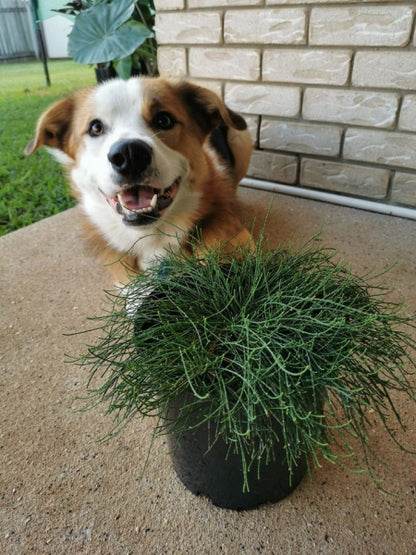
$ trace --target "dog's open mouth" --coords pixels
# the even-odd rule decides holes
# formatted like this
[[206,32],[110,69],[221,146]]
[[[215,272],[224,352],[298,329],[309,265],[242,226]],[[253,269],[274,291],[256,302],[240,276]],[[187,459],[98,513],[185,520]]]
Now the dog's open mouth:
[[169,187],[163,190],[154,188],[147,185],[137,185],[127,189],[122,190],[117,196],[109,196],[104,194],[107,201],[116,212],[123,216],[124,223],[128,225],[145,225],[151,223],[156,219],[160,217],[162,212],[171,205],[178,191],[181,179],[179,176]]

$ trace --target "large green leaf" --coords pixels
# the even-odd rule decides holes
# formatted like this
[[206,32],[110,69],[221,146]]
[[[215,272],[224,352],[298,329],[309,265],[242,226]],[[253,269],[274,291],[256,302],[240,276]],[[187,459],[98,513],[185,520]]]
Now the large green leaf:
[[114,66],[116,70],[118,76],[123,79],[127,79],[131,77],[132,65],[132,56],[128,56],[121,59],[117,60]]
[[106,62],[125,57],[133,53],[152,33],[145,25],[135,21],[128,21],[134,11],[134,0],[119,0],[110,4],[102,4],[81,12],[77,17],[72,31],[69,37],[68,49],[75,61],[82,63],[89,64]]

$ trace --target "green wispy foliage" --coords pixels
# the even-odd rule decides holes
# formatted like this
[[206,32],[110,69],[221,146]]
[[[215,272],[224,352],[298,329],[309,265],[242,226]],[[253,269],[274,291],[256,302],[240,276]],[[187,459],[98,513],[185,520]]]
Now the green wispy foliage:
[[[197,409],[202,421],[210,420],[215,438],[221,436],[241,455],[243,468],[248,469],[262,456],[272,459],[276,442],[283,442],[291,469],[303,453],[309,454],[312,466],[319,466],[322,459],[345,464],[350,459],[373,476],[373,454],[367,436],[370,415],[378,418],[394,439],[394,424],[404,425],[391,397],[399,392],[415,400],[415,389],[409,378],[416,365],[410,356],[415,354],[416,344],[412,336],[415,319],[387,297],[387,291],[377,285],[375,278],[357,276],[344,265],[334,261],[335,253],[322,247],[314,241],[297,250],[284,247],[275,250],[265,249],[262,239],[254,251],[241,251],[238,257],[208,250],[202,259],[170,255],[158,267],[136,277],[128,288],[127,295],[110,296],[111,307],[107,315],[95,319],[101,337],[78,362],[88,367],[90,373],[89,390],[92,404],[104,401],[108,412],[114,415],[117,429],[138,415],[156,416],[160,432],[186,430],[192,413]],[[183,406],[178,422],[165,419],[170,402],[185,393],[189,402]],[[282,436],[275,436],[275,420],[281,425]]]

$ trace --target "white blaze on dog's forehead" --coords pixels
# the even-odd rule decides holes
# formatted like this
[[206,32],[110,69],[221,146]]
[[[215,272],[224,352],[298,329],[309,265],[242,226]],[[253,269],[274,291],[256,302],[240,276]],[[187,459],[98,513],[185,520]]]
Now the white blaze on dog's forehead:
[[110,126],[115,124],[130,127],[135,126],[144,127],[144,123],[141,116],[141,110],[143,99],[143,94],[140,79],[133,78],[126,81],[119,79],[113,79],[98,86],[95,90],[94,96],[95,112],[95,117],[102,120]]

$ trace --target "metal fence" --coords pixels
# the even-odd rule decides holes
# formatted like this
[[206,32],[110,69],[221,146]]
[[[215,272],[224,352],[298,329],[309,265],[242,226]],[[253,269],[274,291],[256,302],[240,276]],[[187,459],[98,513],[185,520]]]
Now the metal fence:
[[6,60],[27,57],[33,57],[37,56],[37,50],[33,27],[30,3],[26,0],[0,0],[0,60]]

